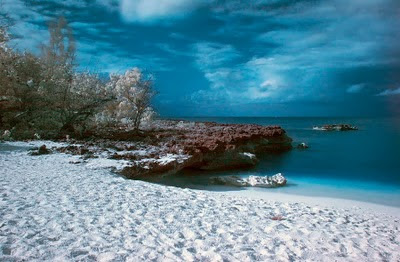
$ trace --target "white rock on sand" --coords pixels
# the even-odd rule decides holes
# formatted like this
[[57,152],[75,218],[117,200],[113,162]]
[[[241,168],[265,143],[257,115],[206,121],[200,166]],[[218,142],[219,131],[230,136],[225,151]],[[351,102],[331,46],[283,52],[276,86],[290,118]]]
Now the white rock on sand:
[[83,164],[69,164],[76,158],[63,154],[29,156],[25,150],[2,152],[0,146],[0,261],[63,261],[67,260],[98,261],[295,261],[400,261],[400,223],[398,217],[364,212],[359,209],[324,208],[295,202],[283,203],[224,194],[183,189],[124,179],[111,173],[105,169],[93,169]]

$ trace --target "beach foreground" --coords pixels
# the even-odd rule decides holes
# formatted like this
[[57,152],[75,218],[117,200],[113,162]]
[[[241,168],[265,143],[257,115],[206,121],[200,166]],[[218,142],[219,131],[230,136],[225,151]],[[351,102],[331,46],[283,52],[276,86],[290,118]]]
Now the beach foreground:
[[191,190],[152,184],[140,181],[128,180],[113,174],[103,166],[86,163],[73,164],[79,157],[59,153],[30,157],[27,150],[11,146],[25,143],[9,143],[0,151],[0,224],[0,261],[39,261],[48,260],[55,261],[74,260],[97,261],[195,261],[292,261],[296,260],[333,261],[400,261],[400,219],[393,212],[389,215],[361,207],[326,207],[294,200],[282,202],[265,199],[222,193]]

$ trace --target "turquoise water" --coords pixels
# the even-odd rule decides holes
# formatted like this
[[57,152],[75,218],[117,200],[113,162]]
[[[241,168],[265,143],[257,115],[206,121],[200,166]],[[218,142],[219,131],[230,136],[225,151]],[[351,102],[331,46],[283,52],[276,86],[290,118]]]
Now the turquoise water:
[[[400,119],[391,118],[242,118],[185,118],[186,120],[201,121],[212,121],[222,123],[248,123],[264,125],[281,125],[292,139],[294,145],[301,142],[307,143],[311,148],[304,150],[294,149],[289,152],[274,155],[268,154],[259,156],[260,162],[255,168],[248,170],[210,173],[198,172],[185,172],[161,182],[186,187],[207,189],[207,181],[209,176],[218,175],[237,175],[241,176],[258,175],[270,175],[280,172],[284,173],[289,182],[287,187],[272,190],[293,194],[335,197],[371,202],[394,206],[400,206]],[[314,125],[332,124],[336,123],[346,123],[357,126],[360,130],[343,132],[337,131],[328,132],[311,130]]]

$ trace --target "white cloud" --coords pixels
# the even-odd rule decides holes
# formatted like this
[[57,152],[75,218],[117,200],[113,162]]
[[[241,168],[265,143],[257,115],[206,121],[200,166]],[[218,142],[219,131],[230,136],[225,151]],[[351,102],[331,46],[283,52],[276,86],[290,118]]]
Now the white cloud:
[[89,70],[93,70],[100,73],[122,73],[131,68],[138,67],[144,70],[161,71],[167,71],[171,70],[171,66],[166,66],[166,61],[153,55],[145,54],[138,55],[127,52],[126,51],[114,48],[113,44],[102,41],[97,41],[95,46],[92,42],[82,41],[77,43],[78,45],[78,54],[80,65],[78,69],[84,71]]
[[[207,97],[218,88],[217,94],[221,99],[246,100],[250,102],[262,100],[272,102],[282,102],[305,99],[317,101],[343,94],[343,89],[336,87],[349,79],[340,79],[340,72],[352,70],[362,67],[389,66],[400,63],[398,56],[389,56],[384,53],[391,49],[400,32],[395,25],[400,25],[396,19],[398,7],[391,5],[389,0],[356,0],[350,3],[343,0],[334,0],[330,2],[300,1],[287,5],[273,5],[280,1],[258,0],[251,5],[244,1],[233,1],[214,9],[218,17],[226,22],[220,35],[233,34],[252,38],[255,44],[269,44],[274,47],[267,52],[251,59],[246,63],[232,63],[224,64],[222,68],[217,66],[211,68],[204,62],[209,56],[202,58],[199,68],[207,72],[205,76],[211,83],[210,89],[199,92]],[[271,28],[266,27],[266,31],[258,30],[257,23],[248,24],[255,30],[246,30],[242,27],[238,27],[241,16],[268,17]],[[364,83],[347,87],[345,91],[349,93],[360,93],[365,87]],[[351,80],[356,81],[367,81],[363,75],[352,75]],[[385,90],[380,95],[389,95],[398,94],[400,90]],[[240,73],[241,77],[236,79],[231,76]],[[365,30],[359,30],[366,24],[370,26]],[[260,19],[262,25],[269,24]],[[281,27],[274,27],[273,25],[285,25]]]
[[49,20],[49,16],[44,15],[37,11],[37,7],[33,8],[28,8],[23,0],[0,0],[0,13],[6,14],[11,20],[11,25],[9,32],[11,35],[11,40],[9,45],[14,48],[20,50],[28,50],[33,52],[38,53],[40,45],[48,39],[48,34],[46,26],[41,26],[38,24],[43,24],[44,22]]
[[378,96],[384,96],[395,95],[399,95],[400,93],[400,88],[396,88],[398,89],[387,89],[378,94]]
[[158,21],[164,19],[178,18],[183,17],[209,1],[205,0],[122,0],[120,4],[120,11],[122,16],[126,21],[133,22],[151,22]]
[[[318,74],[314,69],[305,65],[301,65],[299,61],[289,56],[276,55],[269,57],[254,57],[243,63],[239,63],[238,58],[242,58],[241,54],[231,45],[208,44],[204,43],[196,45],[197,58],[196,63],[197,67],[203,72],[205,77],[210,83],[210,89],[206,89],[196,92],[194,96],[197,100],[201,95],[204,100],[218,101],[217,100],[233,102],[237,101],[252,102],[258,101],[285,102],[306,97],[312,97],[314,89],[307,84],[311,78]],[[294,63],[298,63],[296,67],[290,66]]]
[[362,90],[365,86],[365,84],[355,84],[357,85],[353,85],[347,88],[346,91],[348,93],[358,93],[362,91]]
[[241,56],[239,52],[231,45],[226,45],[217,43],[207,42],[201,42],[193,45],[192,48],[195,53],[196,61],[197,66],[201,69],[205,69],[218,67],[228,62],[230,62],[237,58]]
[[[229,63],[224,67],[223,59],[214,58],[211,63],[197,63],[199,69],[203,71],[205,77],[210,83],[210,89],[206,89],[195,92],[192,97],[197,100],[201,97],[209,102],[220,101],[227,101],[231,103],[239,101],[245,102],[266,101],[270,101],[279,102],[291,100],[293,97],[301,95],[293,91],[288,93],[289,83],[284,77],[285,70],[278,68],[281,66],[276,66],[273,59],[263,58],[254,58],[245,63],[231,64]],[[222,56],[223,52],[211,52],[210,55],[214,57],[217,53]],[[203,57],[202,61],[208,61],[211,59]],[[305,94],[307,92],[301,92]]]

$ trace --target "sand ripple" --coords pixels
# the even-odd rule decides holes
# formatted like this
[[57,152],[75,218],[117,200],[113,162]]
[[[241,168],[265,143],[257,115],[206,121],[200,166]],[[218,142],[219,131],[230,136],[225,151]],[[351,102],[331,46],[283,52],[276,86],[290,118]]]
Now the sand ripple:
[[400,223],[398,218],[351,210],[315,207],[299,203],[282,203],[242,197],[162,186],[139,181],[126,180],[103,169],[93,169],[83,164],[70,164],[73,157],[61,154],[29,156],[26,151],[0,152],[0,261],[63,261],[67,260],[102,261],[291,261],[400,261]]

